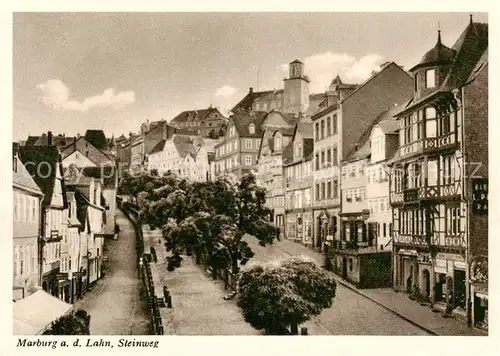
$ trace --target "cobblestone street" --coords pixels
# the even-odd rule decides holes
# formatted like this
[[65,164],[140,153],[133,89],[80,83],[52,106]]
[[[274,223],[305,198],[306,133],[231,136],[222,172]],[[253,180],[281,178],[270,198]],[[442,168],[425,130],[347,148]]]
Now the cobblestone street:
[[148,335],[149,323],[147,310],[144,306],[144,301],[140,299],[140,281],[137,276],[135,252],[135,231],[129,220],[118,209],[116,221],[120,228],[118,240],[110,240],[106,241],[109,259],[105,277],[94,285],[91,291],[87,292],[82,300],[75,302],[75,308],[82,308],[88,311],[91,316],[90,330],[92,335]]

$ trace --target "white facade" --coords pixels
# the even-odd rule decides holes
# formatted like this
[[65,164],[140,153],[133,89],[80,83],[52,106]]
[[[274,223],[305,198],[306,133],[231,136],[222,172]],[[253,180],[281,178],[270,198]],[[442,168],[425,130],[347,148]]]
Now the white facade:
[[63,167],[65,168],[71,165],[72,164],[76,165],[78,167],[96,167],[97,165],[84,154],[81,152],[77,150],[72,153],[63,159],[62,162]]

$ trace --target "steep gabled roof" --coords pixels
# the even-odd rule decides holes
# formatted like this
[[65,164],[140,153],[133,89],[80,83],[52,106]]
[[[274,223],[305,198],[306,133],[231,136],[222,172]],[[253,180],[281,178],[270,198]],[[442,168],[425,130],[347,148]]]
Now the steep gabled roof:
[[261,97],[271,94],[275,91],[273,90],[263,91],[257,92],[253,92],[253,90],[251,90],[238,103],[231,110],[235,115],[240,108],[246,110],[252,107],[253,103],[258,99]]
[[457,53],[454,60],[454,63],[443,84],[443,88],[450,90],[463,86],[469,77],[472,71],[481,57],[488,47],[488,24],[471,22],[464,31],[453,47],[453,50]]
[[191,137],[187,135],[176,134],[172,137],[172,141],[180,157],[184,157],[189,154],[194,158],[196,154],[196,150],[193,144],[193,141]]
[[35,145],[35,144],[38,140],[41,137],[39,136],[28,136],[28,137],[25,144],[27,146],[31,146]]
[[104,130],[96,130],[90,129],[86,131],[85,135],[85,139],[96,147],[102,150],[108,149],[107,148],[107,142],[106,137],[103,131]]
[[[114,157],[109,153],[107,153],[97,147],[90,142],[85,139],[85,137],[81,136],[73,142],[65,147],[64,146],[61,150],[61,154],[63,155],[63,159],[67,157],[73,153],[74,152],[79,150],[76,147],[76,143],[80,140],[84,140],[94,147],[99,152],[108,160],[114,160]],[[95,162],[94,163],[98,164],[101,162]]]
[[[239,137],[244,138],[257,138],[261,137],[262,133],[262,124],[267,116],[267,112],[252,112],[250,113],[237,113],[231,116],[231,120],[234,123],[235,129],[238,133]],[[255,133],[251,134],[249,130],[249,125],[253,123],[255,126]]]
[[206,119],[210,114],[214,112],[218,114],[219,118],[224,118],[224,116],[220,113],[218,109],[214,107],[209,107],[209,108],[197,110],[190,110],[184,111],[179,114],[169,122],[176,124],[187,122],[188,120],[193,121],[202,121]]
[[13,186],[22,189],[26,190],[30,192],[38,195],[42,195],[43,193],[30,175],[28,171],[21,161],[17,152],[14,156],[16,157],[14,162],[17,166],[15,171],[13,173]]
[[161,141],[157,143],[149,153],[150,154],[158,153],[159,152],[163,151],[164,148],[166,143],[166,140],[161,140]]
[[43,202],[43,206],[50,206],[58,170],[61,178],[61,185],[63,193],[63,203],[64,207],[67,207],[67,202],[65,192],[65,183],[64,183],[61,157],[58,149],[54,146],[25,146],[19,148],[19,156],[24,165],[31,176],[44,195]]
[[472,71],[469,77],[466,82],[467,84],[473,81],[477,75],[478,74],[483,70],[488,63],[488,49],[486,49],[476,66]]

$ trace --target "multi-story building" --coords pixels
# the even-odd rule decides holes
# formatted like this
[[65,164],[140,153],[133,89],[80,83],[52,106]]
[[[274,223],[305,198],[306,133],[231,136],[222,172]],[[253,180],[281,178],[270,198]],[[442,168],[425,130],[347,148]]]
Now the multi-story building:
[[474,23],[472,20],[451,49],[442,44],[439,32],[436,45],[422,57],[421,61],[410,70],[414,78],[413,101],[397,115],[400,124],[399,137],[399,148],[393,160],[390,200],[393,208],[394,239],[393,243],[394,289],[411,292],[433,303],[434,308],[450,311],[457,317],[466,321],[471,302],[476,300],[469,289],[470,271],[472,252],[471,247],[483,246],[487,238],[487,218],[474,208],[474,189],[482,190],[487,181],[488,167],[482,162],[487,162],[487,70],[483,70],[487,60],[483,56],[488,46],[488,24]]
[[285,198],[285,238],[310,246],[312,245],[312,231],[313,227],[312,206],[312,186],[313,182],[312,169],[313,143],[313,132],[312,123],[298,123],[295,127],[293,137],[283,153],[283,163]]
[[389,175],[387,161],[391,158],[398,148],[399,144],[399,122],[392,116],[402,109],[398,107],[390,110],[380,115],[370,134],[370,155],[365,170],[367,180],[366,191],[366,199],[369,216],[366,221],[370,228],[375,234],[377,249],[383,251],[392,251],[392,210],[389,203]]
[[239,113],[253,111],[257,111],[270,112],[274,110],[290,114],[300,115],[304,118],[307,118],[319,111],[320,104],[325,100],[325,94],[309,94],[309,79],[304,73],[304,64],[298,60],[293,60],[289,65],[289,76],[284,81],[283,89],[275,89],[271,90],[254,92],[251,86],[246,96],[236,105],[231,110],[232,113]]
[[[88,167],[115,166],[115,157],[110,154],[103,151],[90,142],[85,137],[81,136],[76,138],[72,143],[61,150],[63,167],[68,167],[69,165],[74,164],[79,167]],[[51,135],[50,131],[48,135]]]
[[169,124],[180,131],[177,132],[192,135],[198,135],[204,137],[209,137],[213,139],[221,137],[227,124],[227,118],[222,115],[218,109],[211,106],[209,108],[198,110],[192,110],[184,111],[179,114],[170,121]]
[[61,252],[60,273],[61,275],[65,274],[70,282],[63,287],[64,291],[64,301],[71,303],[82,296],[83,292],[82,272],[80,269],[81,262],[80,264],[82,254],[87,254],[87,250],[82,251],[81,248],[82,245],[81,240],[80,230],[82,226],[77,217],[77,206],[74,192],[67,191],[66,195],[68,203],[68,209],[65,210],[64,215],[64,221],[67,225],[66,233],[63,236],[61,243]]
[[64,278],[59,278],[60,267],[61,241],[66,232],[67,226],[64,221],[64,215],[67,208],[66,190],[63,178],[63,172],[61,156],[57,147],[51,145],[51,136],[49,133],[48,137],[47,146],[30,146],[20,147],[19,156],[24,165],[44,195],[42,202],[41,213],[41,235],[40,244],[41,254],[40,265],[41,275],[40,279],[43,290],[64,300],[65,299],[64,288],[68,281]]
[[[401,67],[394,63],[386,65],[364,83],[354,90],[352,85],[337,86],[337,103],[326,108],[311,117],[314,125],[314,201],[313,205],[314,215],[314,247],[321,249],[327,238],[339,240],[338,221],[340,208],[339,189],[339,161],[346,159],[350,151],[354,149],[363,133],[370,127],[377,116],[382,112],[402,103],[412,95],[413,82],[411,78]],[[342,94],[345,90],[348,94]]]
[[34,292],[37,286],[40,286],[39,249],[39,241],[41,230],[40,216],[41,201],[44,195],[20,160],[16,150],[13,156],[13,254],[13,299],[16,300],[26,297]]
[[105,209],[103,206],[104,199],[100,182],[91,177],[86,177],[75,171],[74,173],[66,174],[66,184],[69,191],[74,192],[77,210],[77,219],[82,224],[82,228],[80,232],[81,238],[86,240],[86,247],[87,253],[80,262],[82,271],[86,272],[86,279],[84,288],[101,278],[102,272],[102,262],[105,234],[103,234],[103,228],[105,225]]
[[[260,146],[257,157],[257,180],[259,184],[266,189],[266,206],[271,209],[274,224],[280,228],[284,227],[285,206],[284,202],[285,198],[284,194],[283,173],[283,160],[282,155],[284,150],[288,145],[293,135],[295,126],[298,119],[292,114],[287,114],[277,111],[271,111],[267,116],[261,126],[263,131],[261,137]],[[281,229],[282,234],[284,229]]]
[[397,150],[397,132],[398,122],[392,117],[399,108],[393,108],[382,113],[373,120],[372,125],[362,135],[358,143],[341,163],[341,201],[340,224],[341,233],[340,241],[332,240],[332,254],[335,271],[345,279],[361,288],[374,288],[390,286],[392,281],[391,266],[392,262],[390,245],[392,226],[392,215],[389,203],[389,191],[387,167],[382,163]]
[[215,145],[214,173],[214,177],[226,174],[238,179],[247,172],[256,172],[257,168],[257,156],[260,145],[262,130],[261,126],[268,114],[264,112],[251,112],[242,112],[235,114],[230,117],[226,132],[224,137],[220,142]]
[[213,140],[208,138],[203,138],[199,136],[191,136],[179,134],[174,134],[172,138],[168,140],[162,140],[156,145],[148,155],[148,170],[156,170],[160,175],[170,171],[183,178],[189,179],[191,181],[207,181],[210,177],[210,167],[209,156],[214,150],[217,140]]

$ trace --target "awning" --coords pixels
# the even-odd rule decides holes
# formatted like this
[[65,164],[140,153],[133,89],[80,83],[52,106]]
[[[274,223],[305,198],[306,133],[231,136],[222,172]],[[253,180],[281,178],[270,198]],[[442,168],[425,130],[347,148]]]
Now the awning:
[[13,329],[14,335],[38,335],[43,333],[50,326],[52,322],[65,315],[69,314],[73,309],[72,305],[64,302],[41,290],[40,290],[25,298],[13,303]]

